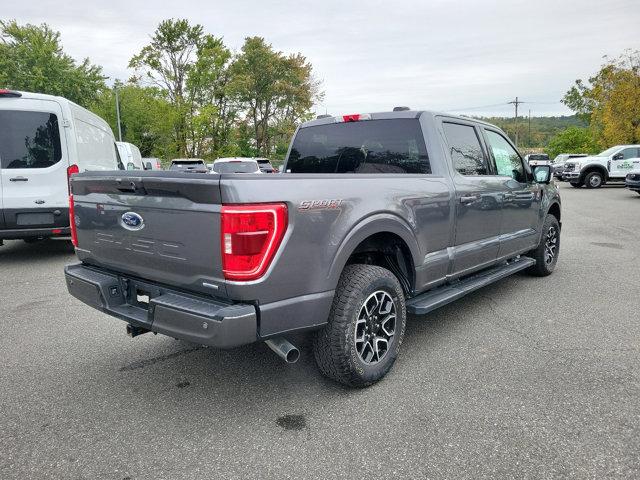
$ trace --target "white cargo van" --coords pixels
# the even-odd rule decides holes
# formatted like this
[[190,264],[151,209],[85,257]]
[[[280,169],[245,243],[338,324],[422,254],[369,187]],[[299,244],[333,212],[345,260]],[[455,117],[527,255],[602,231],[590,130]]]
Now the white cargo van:
[[4,239],[23,239],[27,241],[43,238],[69,235],[69,200],[68,177],[74,173],[87,170],[99,170],[108,171],[124,168],[119,158],[113,134],[108,124],[101,118],[65,98],[35,93],[19,92],[0,89],[0,245]]
[[117,147],[119,152],[120,158],[126,170],[145,170],[144,166],[143,161],[140,150],[133,144],[126,142],[116,142]]

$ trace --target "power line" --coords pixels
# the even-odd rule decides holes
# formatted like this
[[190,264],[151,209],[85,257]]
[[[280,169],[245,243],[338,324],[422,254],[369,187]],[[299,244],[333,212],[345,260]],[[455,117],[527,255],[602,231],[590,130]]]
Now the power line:
[[494,107],[505,106],[509,104],[507,103],[500,103],[498,104],[486,105],[480,106],[468,107],[451,109],[447,110],[444,110],[445,113],[449,112],[464,111],[475,110]]

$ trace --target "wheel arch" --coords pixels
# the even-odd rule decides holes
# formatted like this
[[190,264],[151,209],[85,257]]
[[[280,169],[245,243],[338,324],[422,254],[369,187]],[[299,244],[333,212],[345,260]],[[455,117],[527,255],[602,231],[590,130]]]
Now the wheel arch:
[[415,266],[419,264],[420,250],[414,234],[409,225],[397,216],[389,214],[382,214],[369,217],[358,223],[344,239],[339,246],[329,271],[329,277],[332,284],[336,285],[345,267],[353,263],[363,263],[381,266],[390,270],[397,276],[406,293],[412,292],[415,287]]
[[561,211],[560,204],[557,202],[553,202],[548,208],[547,213],[552,215],[555,216],[559,223],[561,223]]
[[591,164],[583,167],[580,177],[580,181],[583,182],[588,174],[595,171],[600,172],[603,176],[603,182],[607,181],[609,177],[607,169],[603,166],[598,164]]

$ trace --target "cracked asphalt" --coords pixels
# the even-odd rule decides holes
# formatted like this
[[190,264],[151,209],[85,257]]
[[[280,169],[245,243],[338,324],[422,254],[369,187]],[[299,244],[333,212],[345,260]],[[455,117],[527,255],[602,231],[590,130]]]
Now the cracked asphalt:
[[640,196],[615,185],[594,191],[562,185],[563,225],[560,262],[554,275],[543,280],[521,274],[492,285],[427,316],[410,320],[400,358],[386,380],[366,390],[349,390],[323,379],[315,367],[308,340],[300,336],[301,361],[287,366],[262,343],[224,352],[150,334],[133,339],[125,336],[125,324],[85,306],[67,294],[61,268],[75,259],[64,243],[48,242],[32,245],[7,241],[0,251],[0,479],[48,478],[73,479],[321,478],[353,477],[419,478],[640,478]]

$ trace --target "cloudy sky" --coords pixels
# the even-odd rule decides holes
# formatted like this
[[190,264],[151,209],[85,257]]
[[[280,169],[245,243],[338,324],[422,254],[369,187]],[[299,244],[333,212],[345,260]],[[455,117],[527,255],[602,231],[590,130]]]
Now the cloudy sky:
[[492,1],[406,0],[400,1],[298,0],[172,1],[102,0],[29,0],[6,2],[0,18],[15,19],[21,23],[47,23],[61,32],[64,49],[77,59],[89,57],[92,62],[103,66],[105,74],[112,78],[127,79],[131,72],[127,70],[128,60],[148,42],[149,36],[162,19],[180,17],[203,25],[207,32],[223,37],[229,47],[238,51],[245,36],[262,35],[279,51],[303,53],[313,64],[315,77],[322,82],[325,98],[317,107],[318,113],[344,113],[387,110],[396,105],[480,115],[512,115],[513,107],[505,103],[517,96],[528,103],[521,107],[526,115],[531,108],[532,115],[568,114],[568,110],[558,102],[575,78],[586,78],[601,66],[603,55],[617,56],[628,48],[640,49],[640,0],[514,0]]

